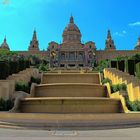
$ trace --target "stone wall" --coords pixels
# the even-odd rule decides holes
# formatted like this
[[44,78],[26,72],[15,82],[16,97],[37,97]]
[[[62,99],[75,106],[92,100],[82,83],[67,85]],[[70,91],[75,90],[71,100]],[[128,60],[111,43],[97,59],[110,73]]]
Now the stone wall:
[[118,70],[113,68],[108,68],[104,69],[104,74],[105,78],[109,78],[112,82],[112,84],[120,84],[125,83],[127,85],[127,89],[128,95],[130,101],[140,101],[140,80],[136,77],[132,76],[134,75],[129,75],[129,74]]
[[29,82],[31,77],[31,76],[36,77],[40,76],[39,75],[39,73],[37,69],[35,68],[29,68],[27,69],[22,71],[16,74],[13,74],[9,76],[6,80],[0,80],[0,98],[3,98],[5,100],[10,99],[13,95],[15,91],[15,83],[21,81]]
[[34,51],[14,51],[17,52],[19,54],[26,55],[24,56],[33,55],[37,55],[43,57],[47,56],[46,57],[48,56],[48,51],[36,51],[32,50]]
[[96,51],[96,58],[98,62],[102,60],[108,59],[112,59],[120,56],[130,56],[134,55],[138,53],[140,53],[140,50],[99,50],[101,51]]

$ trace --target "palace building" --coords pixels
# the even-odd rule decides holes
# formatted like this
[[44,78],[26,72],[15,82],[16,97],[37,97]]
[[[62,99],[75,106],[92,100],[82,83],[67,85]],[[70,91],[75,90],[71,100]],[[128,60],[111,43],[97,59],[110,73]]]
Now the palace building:
[[69,68],[74,67],[72,68],[85,67],[89,66],[88,67],[92,66],[92,64],[95,58],[96,47],[94,42],[90,41],[84,44],[81,43],[81,39],[82,35],[79,29],[75,23],[73,17],[71,17],[69,23],[64,30],[62,35],[63,39],[62,45],[55,42],[50,42],[49,44],[48,51],[50,59],[51,65],[55,65],[55,66],[63,68]]
[[[62,38],[63,40],[61,44],[58,43],[53,41],[48,44],[48,46],[47,50],[41,51],[40,52],[39,45],[39,40],[38,42],[36,31],[34,31],[32,40],[30,42],[28,49],[28,51],[18,51],[18,53],[26,55],[34,55],[32,54],[38,55],[42,57],[46,57],[46,58],[50,63],[50,67],[65,68],[63,69],[86,67],[91,67],[96,60],[98,62],[105,59],[110,59],[115,58],[119,56],[128,56],[133,55],[137,53],[140,53],[140,37],[134,49],[135,50],[117,50],[113,39],[112,38],[110,30],[108,30],[106,42],[105,40],[105,49],[103,50],[97,50],[96,47],[95,42],[91,41],[89,41],[84,44],[81,42],[82,34],[80,30],[76,24],[75,24],[73,16],[71,16],[68,24],[65,28],[62,34]],[[4,41],[0,47],[0,48],[10,50],[5,37]]]

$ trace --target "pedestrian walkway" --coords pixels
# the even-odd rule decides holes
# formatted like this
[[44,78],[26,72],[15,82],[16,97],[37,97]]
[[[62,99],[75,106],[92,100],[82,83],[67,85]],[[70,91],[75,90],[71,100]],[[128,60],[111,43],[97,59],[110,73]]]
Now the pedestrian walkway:
[[36,130],[23,130],[5,129],[0,129],[0,140],[26,140],[24,139],[29,140],[131,140],[139,140],[140,138],[140,128],[135,128],[131,129],[122,129],[104,130],[86,131],[73,131],[75,130],[69,131],[42,131]]

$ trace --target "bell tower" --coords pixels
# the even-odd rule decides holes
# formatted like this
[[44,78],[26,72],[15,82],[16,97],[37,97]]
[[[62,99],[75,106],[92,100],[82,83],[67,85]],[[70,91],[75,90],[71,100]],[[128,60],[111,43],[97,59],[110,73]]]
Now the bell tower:
[[39,44],[37,39],[36,30],[34,30],[33,36],[31,42],[30,40],[30,45],[28,49],[30,51],[39,51]]
[[106,44],[105,50],[116,50],[116,47],[115,47],[113,39],[112,39],[110,30],[108,30],[107,38],[106,41],[105,46]]
[[9,50],[10,52],[9,44],[8,46],[6,38],[5,36],[3,43],[2,43],[0,48],[2,49]]

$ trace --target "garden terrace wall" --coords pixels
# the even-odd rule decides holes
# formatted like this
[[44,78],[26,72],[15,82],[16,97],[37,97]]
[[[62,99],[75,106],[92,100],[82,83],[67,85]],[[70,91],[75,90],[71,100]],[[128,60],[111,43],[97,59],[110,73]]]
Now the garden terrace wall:
[[107,69],[104,69],[104,74],[105,78],[109,78],[112,82],[112,84],[120,84],[125,83],[127,86],[128,96],[130,101],[140,101],[140,80],[138,78],[128,74],[129,73],[122,72],[116,69],[109,68],[105,68]]
[[6,100],[10,99],[13,95],[15,91],[15,86],[16,82],[22,81],[29,82],[31,77],[34,76],[32,77],[37,77],[39,76],[39,72],[38,69],[34,68],[27,68],[27,69],[22,71],[17,74],[14,74],[10,76],[5,80],[0,80],[0,98],[4,98],[2,99]]

